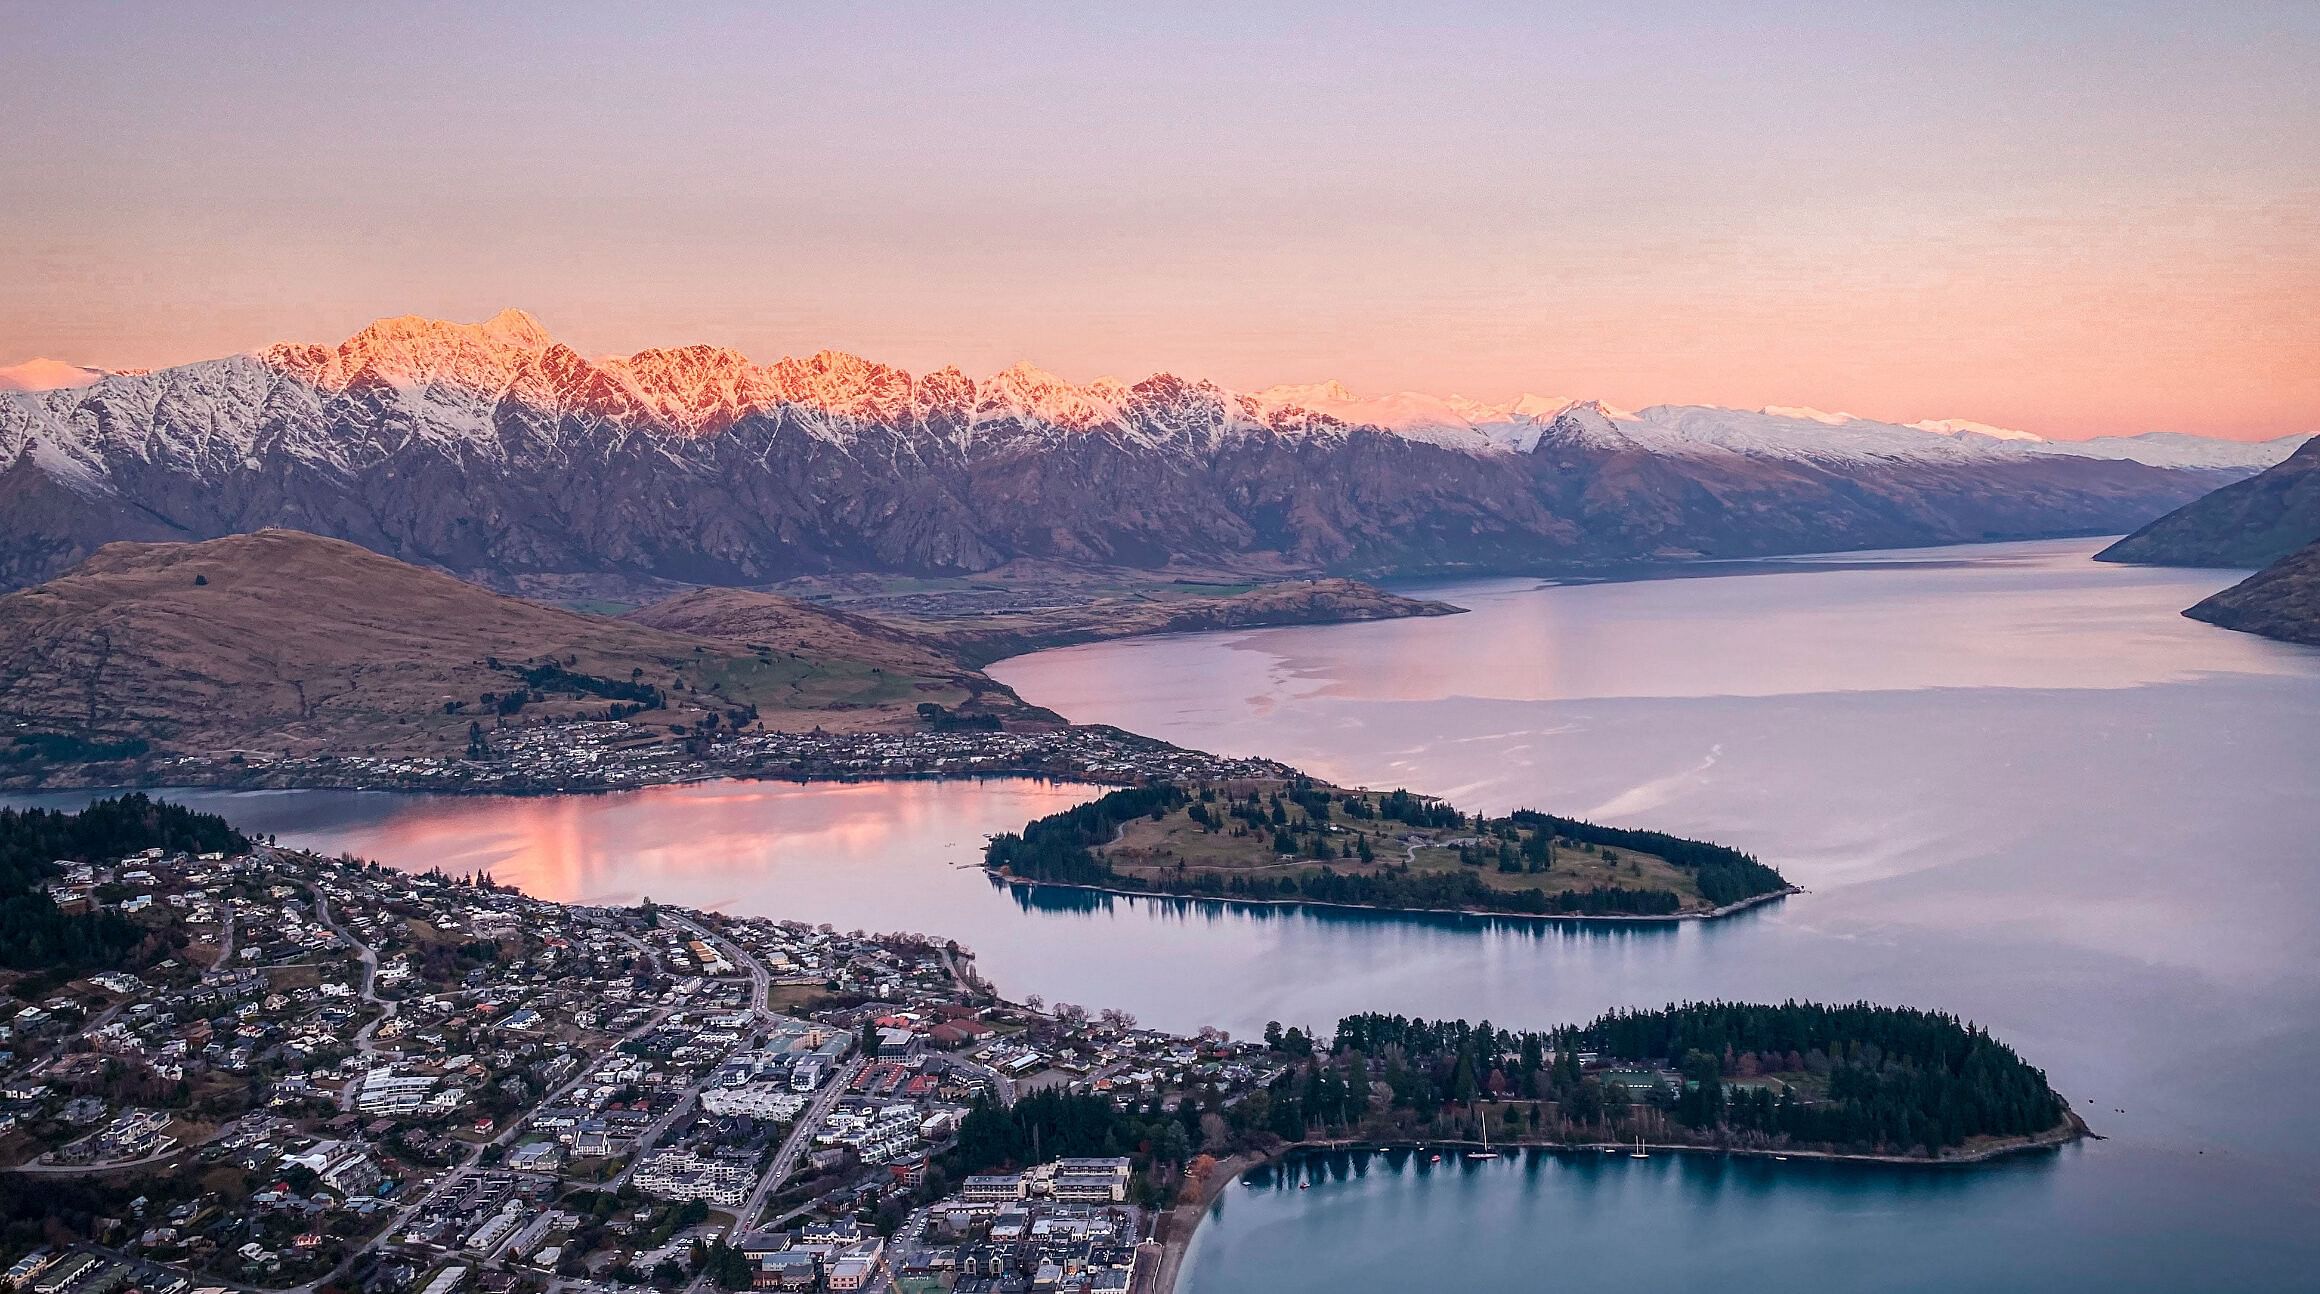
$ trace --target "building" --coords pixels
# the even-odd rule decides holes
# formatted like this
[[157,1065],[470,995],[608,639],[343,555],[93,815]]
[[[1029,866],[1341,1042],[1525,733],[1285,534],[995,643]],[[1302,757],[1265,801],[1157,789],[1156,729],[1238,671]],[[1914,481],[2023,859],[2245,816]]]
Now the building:
[[700,1096],[701,1107],[710,1114],[722,1116],[742,1116],[779,1121],[793,1120],[806,1104],[806,1097],[776,1083],[748,1083],[739,1086],[707,1089]]
[[1080,1203],[1117,1203],[1125,1200],[1132,1171],[1130,1159],[1124,1157],[1104,1158],[1068,1158],[1057,1161],[1044,1169],[1046,1192],[1058,1201]]
[[633,1179],[638,1189],[663,1198],[687,1201],[700,1200],[728,1207],[741,1205],[755,1184],[755,1173],[744,1165],[705,1158],[683,1151],[660,1151],[651,1156],[637,1171]]
[[752,1278],[752,1288],[756,1290],[809,1291],[815,1288],[819,1279],[819,1255],[811,1251],[786,1250],[757,1255]]
[[356,1103],[359,1110],[367,1114],[398,1115],[415,1113],[427,1104],[438,1080],[432,1076],[418,1075],[397,1075],[389,1069],[374,1069],[367,1074],[358,1092]]
[[972,1175],[965,1179],[961,1195],[968,1203],[993,1203],[1018,1200],[1028,1197],[1023,1174]]
[[53,1264],[32,1281],[30,1288],[33,1294],[60,1294],[94,1272],[101,1261],[96,1255],[84,1252],[74,1254]]

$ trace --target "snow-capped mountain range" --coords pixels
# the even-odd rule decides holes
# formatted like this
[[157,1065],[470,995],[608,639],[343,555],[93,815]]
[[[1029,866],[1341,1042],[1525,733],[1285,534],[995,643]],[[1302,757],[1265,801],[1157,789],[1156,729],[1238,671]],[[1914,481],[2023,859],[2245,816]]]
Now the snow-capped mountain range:
[[2130,528],[2208,488],[2282,460],[2303,437],[2248,444],[2162,434],[2067,443],[1957,420],[1900,425],[1811,410],[1658,406],[1631,412],[1576,399],[1529,396],[1501,404],[1407,393],[1360,398],[1334,383],[1239,392],[1169,374],[1077,384],[1024,364],[976,381],[952,367],[919,375],[836,351],[760,365],[733,350],[696,345],[590,359],[559,343],[529,315],[510,309],[480,324],[386,318],[336,346],[293,345],[142,373],[107,373],[41,360],[0,371],[0,572],[12,584],[45,577],[111,538],[201,538],[274,524],[305,528],[502,582],[540,573],[622,572],[710,582],[759,582],[822,570],[974,571],[1019,557],[1130,565],[1367,570],[1496,569],[1674,553],[1740,554]]

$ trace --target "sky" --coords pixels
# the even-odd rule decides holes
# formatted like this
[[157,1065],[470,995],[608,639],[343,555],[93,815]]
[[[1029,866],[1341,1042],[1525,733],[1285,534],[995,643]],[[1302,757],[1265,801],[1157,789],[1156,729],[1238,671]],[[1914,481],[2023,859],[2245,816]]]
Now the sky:
[[2253,439],[2320,428],[2320,4],[1981,4],[809,5],[0,3],[0,365],[39,355],[114,368],[186,362],[284,340],[335,341],[386,314],[478,319],[517,305],[585,354],[708,341],[767,360],[833,346],[919,371],[952,362],[976,375],[1025,359],[1078,380],[1167,370],[1244,389],[1336,378],[1357,391],[1814,407],[1894,420],[1965,417],[2064,438],[2168,430]]

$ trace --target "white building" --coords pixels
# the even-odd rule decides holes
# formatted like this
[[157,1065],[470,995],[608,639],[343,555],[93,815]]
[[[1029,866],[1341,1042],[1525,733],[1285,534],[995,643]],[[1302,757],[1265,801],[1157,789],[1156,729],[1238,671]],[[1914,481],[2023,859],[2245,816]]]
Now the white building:
[[702,1158],[685,1151],[658,1151],[638,1169],[633,1180],[639,1189],[659,1197],[686,1201],[701,1200],[729,1207],[741,1205],[755,1184],[755,1173],[743,1165]]
[[366,1075],[357,1095],[357,1109],[366,1114],[398,1115],[415,1113],[425,1104],[437,1083],[436,1077],[421,1075],[397,1075],[389,1069],[375,1069]]
[[794,1119],[807,1103],[807,1098],[776,1083],[750,1083],[733,1087],[708,1089],[701,1094],[700,1105],[710,1114],[724,1116],[741,1116],[782,1121]]

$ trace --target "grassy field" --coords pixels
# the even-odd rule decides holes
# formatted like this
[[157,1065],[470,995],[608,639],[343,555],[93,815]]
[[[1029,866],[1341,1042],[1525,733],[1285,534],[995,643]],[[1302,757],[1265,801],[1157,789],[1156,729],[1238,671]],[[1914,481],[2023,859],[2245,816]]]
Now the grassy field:
[[692,689],[738,703],[755,704],[763,711],[810,711],[890,707],[927,700],[953,706],[970,695],[964,687],[849,659],[817,659],[783,653],[710,661],[691,680]]

